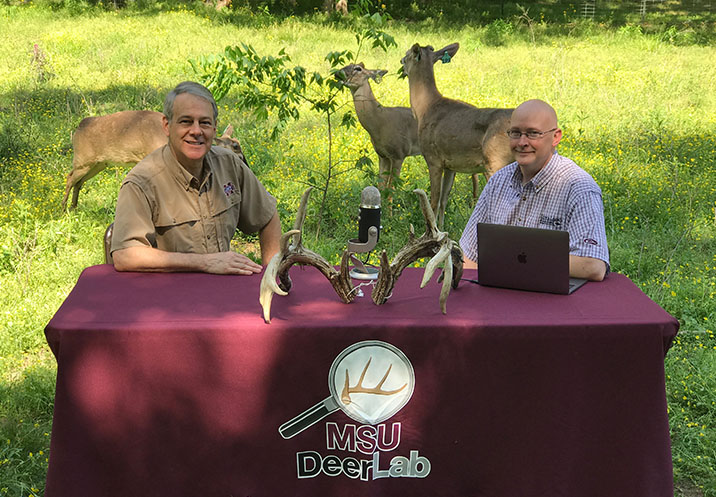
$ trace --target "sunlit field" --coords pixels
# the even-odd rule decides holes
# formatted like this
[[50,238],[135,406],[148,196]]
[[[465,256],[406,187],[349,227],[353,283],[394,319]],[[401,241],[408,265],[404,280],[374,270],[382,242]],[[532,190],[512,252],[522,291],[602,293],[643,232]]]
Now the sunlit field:
[[[409,106],[407,79],[398,79],[399,60],[414,42],[439,48],[456,41],[461,47],[451,63],[434,67],[439,90],[445,95],[483,107],[512,107],[529,98],[542,98],[556,107],[565,136],[559,150],[591,173],[602,188],[612,270],[629,276],[645,293],[681,321],[681,333],[666,358],[667,390],[673,449],[676,495],[716,495],[716,120],[716,47],[678,30],[653,32],[633,23],[611,28],[579,19],[576,9],[555,20],[543,17],[449,27],[434,23],[390,23],[386,29],[398,44],[387,52],[363,46],[357,58],[370,68],[390,71],[372,90],[384,106]],[[54,389],[55,361],[45,343],[43,329],[87,266],[103,263],[102,233],[112,221],[118,188],[128,168],[110,166],[82,187],[77,210],[64,212],[60,206],[72,160],[71,135],[83,117],[130,109],[160,110],[164,94],[180,81],[197,78],[188,60],[221,52],[228,45],[248,43],[261,54],[275,55],[284,47],[294,65],[328,74],[327,52],[357,48],[352,23],[324,18],[223,17],[211,10],[198,14],[184,9],[148,14],[101,12],[77,16],[28,6],[0,6],[0,369],[0,497],[42,495],[48,459]],[[284,231],[292,226],[299,198],[309,183],[322,182],[328,169],[326,121],[308,108],[275,140],[270,139],[271,124],[240,110],[231,92],[220,104],[220,129],[231,123],[254,172],[277,198]],[[322,219],[318,219],[321,197],[313,194],[305,226],[305,245],[336,264],[346,243],[357,231],[356,214],[362,188],[377,181],[377,159],[367,133],[360,127],[348,129],[337,126],[343,113],[354,110],[347,90],[333,130],[332,154],[337,174],[330,179]],[[419,232],[424,226],[413,188],[429,189],[428,170],[422,157],[407,158],[379,243],[392,255],[405,243],[411,222]],[[445,228],[457,240],[474,206],[470,176],[458,174],[446,215]],[[237,235],[237,244],[250,247],[255,238]],[[374,161],[371,167],[355,167],[363,155]]]

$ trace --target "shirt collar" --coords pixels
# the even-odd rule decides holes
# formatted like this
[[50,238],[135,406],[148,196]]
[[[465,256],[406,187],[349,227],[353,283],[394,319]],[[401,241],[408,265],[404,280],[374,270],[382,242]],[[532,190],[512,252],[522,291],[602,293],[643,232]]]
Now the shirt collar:
[[555,151],[547,163],[531,180],[534,186],[536,191],[538,191],[556,176],[558,168],[559,156],[557,152]]
[[538,192],[556,176],[558,170],[559,154],[555,151],[545,165],[529,182],[522,186],[522,174],[520,168],[515,161],[515,170],[512,177],[513,184],[521,188],[525,188],[531,183],[536,191]]
[[[190,173],[177,161],[168,144],[164,146],[162,153],[162,157],[171,174],[175,179],[185,190],[189,190],[192,186],[192,182],[194,182],[194,188],[199,189],[200,186],[194,176]],[[203,158],[203,164],[202,185],[208,181],[211,175],[211,170],[209,159],[209,153]]]

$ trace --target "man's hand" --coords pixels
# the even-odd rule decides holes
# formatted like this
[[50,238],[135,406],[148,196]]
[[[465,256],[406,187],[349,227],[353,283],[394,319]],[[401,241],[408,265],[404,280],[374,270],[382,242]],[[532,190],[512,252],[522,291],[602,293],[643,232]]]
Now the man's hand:
[[248,275],[261,272],[263,268],[245,255],[230,251],[210,254],[205,255],[206,258],[204,272],[216,274],[233,274]]
[[474,261],[466,257],[464,257],[463,264],[463,269],[477,269],[477,262]]

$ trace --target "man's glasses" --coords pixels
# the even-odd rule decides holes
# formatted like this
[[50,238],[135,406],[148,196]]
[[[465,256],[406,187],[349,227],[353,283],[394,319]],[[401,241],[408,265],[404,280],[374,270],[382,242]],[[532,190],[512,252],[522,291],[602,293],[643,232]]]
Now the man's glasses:
[[546,134],[557,130],[559,128],[555,128],[543,132],[532,130],[524,132],[517,130],[508,130],[506,133],[509,138],[516,140],[520,139],[522,135],[525,135],[528,139],[532,140],[536,140],[542,138]]

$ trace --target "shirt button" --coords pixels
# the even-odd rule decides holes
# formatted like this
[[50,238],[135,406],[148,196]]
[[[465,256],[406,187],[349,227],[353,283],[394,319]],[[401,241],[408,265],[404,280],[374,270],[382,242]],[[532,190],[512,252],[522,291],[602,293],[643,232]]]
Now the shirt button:
[[526,196],[523,196],[522,199],[522,201],[526,201]]

